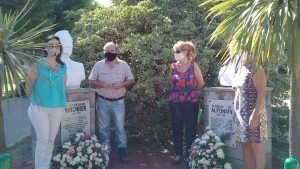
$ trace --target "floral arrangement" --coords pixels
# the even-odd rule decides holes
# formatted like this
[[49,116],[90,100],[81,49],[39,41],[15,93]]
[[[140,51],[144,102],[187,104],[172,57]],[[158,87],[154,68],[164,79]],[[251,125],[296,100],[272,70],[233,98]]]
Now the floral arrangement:
[[193,142],[191,152],[189,158],[189,167],[192,169],[230,169],[232,168],[230,163],[226,162],[225,157],[225,155],[222,148],[225,144],[221,142],[220,138],[209,128],[207,128],[207,132],[200,138],[195,139],[194,144]]
[[52,168],[57,169],[74,169],[72,168],[81,169],[107,169],[108,161],[109,161],[109,157],[107,154],[108,146],[106,143],[102,144],[99,143],[97,138],[95,135],[91,137],[91,136],[84,133],[78,133],[76,134],[71,137],[69,142],[64,143],[64,145],[59,149],[61,149],[59,154],[55,155],[52,160]]

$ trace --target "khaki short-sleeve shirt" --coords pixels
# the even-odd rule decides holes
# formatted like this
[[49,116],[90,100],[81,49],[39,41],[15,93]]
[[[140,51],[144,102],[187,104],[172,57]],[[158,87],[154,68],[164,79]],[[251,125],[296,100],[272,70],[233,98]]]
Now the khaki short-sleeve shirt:
[[[89,80],[96,80],[100,82],[103,82],[108,83],[112,85],[117,83],[121,83],[128,80],[133,79],[134,79],[134,77],[129,66],[125,61],[118,59],[117,58],[117,63],[111,68],[104,58],[103,59],[95,64],[89,77]],[[107,98],[111,98],[113,99],[123,97],[126,92],[125,86],[117,90],[112,87],[109,88],[97,88],[97,93]]]

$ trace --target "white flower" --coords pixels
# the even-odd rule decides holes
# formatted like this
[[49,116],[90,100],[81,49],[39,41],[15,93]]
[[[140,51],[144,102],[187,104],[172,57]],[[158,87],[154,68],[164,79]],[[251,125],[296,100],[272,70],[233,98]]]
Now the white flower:
[[91,162],[89,160],[89,164],[88,168],[91,169],[93,166]]
[[215,145],[214,149],[217,149],[225,145],[225,144],[221,142],[217,142]]
[[70,163],[70,165],[74,166],[75,164],[76,166],[76,161],[73,159]]
[[204,141],[200,141],[200,145],[206,145],[207,143],[207,141],[203,140]]
[[225,155],[222,149],[219,149],[216,151],[218,158],[223,159],[225,158]]
[[85,140],[85,145],[88,146],[90,144],[90,140]]
[[78,155],[77,156],[81,157],[82,155],[82,153],[80,152],[76,154]]
[[61,155],[59,154],[53,157],[54,162],[55,161],[59,162],[60,160]]
[[105,145],[104,148],[105,152],[106,151],[108,150],[108,146]]
[[78,133],[77,132],[76,137],[80,137],[85,135],[82,133]]
[[204,159],[203,164],[210,165],[210,160],[205,160]]
[[66,144],[64,144],[63,147],[65,149],[69,149],[69,146]]
[[102,147],[101,146],[101,144],[97,143],[94,145],[98,148]]
[[92,151],[91,147],[88,147],[87,149],[89,155],[90,153],[91,155]]
[[80,157],[78,155],[74,160],[77,162],[75,163],[79,163],[80,161]]
[[82,162],[87,162],[88,160],[84,155],[81,159]]
[[220,142],[221,141],[219,137],[217,136],[215,136],[215,138],[216,142]]
[[79,169],[83,169],[80,165],[78,168]]
[[208,141],[210,137],[209,136],[205,134],[205,135],[202,136],[202,140],[207,140]]
[[93,160],[93,156],[91,154],[89,158],[90,160],[91,162]]
[[106,153],[105,156],[105,158],[107,161],[106,160],[107,164],[105,165],[108,165],[109,157]]
[[206,134],[210,136],[211,136],[215,133],[213,131],[209,130]]
[[85,145],[85,143],[81,141],[78,143],[80,147],[84,147]]
[[224,169],[232,169],[232,168],[231,164],[227,162],[226,164],[225,162]]
[[196,167],[196,163],[194,159],[192,162],[192,167]]
[[196,138],[194,142],[200,142],[202,140],[200,138]]
[[65,160],[61,160],[60,163],[60,164],[62,167],[66,166]]
[[97,140],[97,138],[94,134],[91,138],[91,140],[96,142]]

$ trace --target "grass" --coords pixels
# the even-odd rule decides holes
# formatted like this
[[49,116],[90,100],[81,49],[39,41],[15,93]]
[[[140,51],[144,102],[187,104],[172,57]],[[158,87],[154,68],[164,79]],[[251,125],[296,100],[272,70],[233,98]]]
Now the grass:
[[13,163],[17,163],[18,164],[28,161],[32,159],[31,142],[31,135],[24,137],[21,141],[17,143],[12,146],[7,148],[7,152],[12,155],[13,161]]

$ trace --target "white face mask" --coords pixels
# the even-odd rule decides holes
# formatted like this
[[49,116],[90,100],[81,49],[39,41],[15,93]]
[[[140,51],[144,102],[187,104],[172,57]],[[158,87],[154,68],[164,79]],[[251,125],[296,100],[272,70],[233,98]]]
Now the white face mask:
[[185,56],[181,53],[174,53],[174,57],[176,61],[179,61],[183,59],[184,57]]
[[44,49],[47,51],[48,56],[56,56],[60,53],[60,49],[58,49],[54,47],[55,48],[48,48]]

